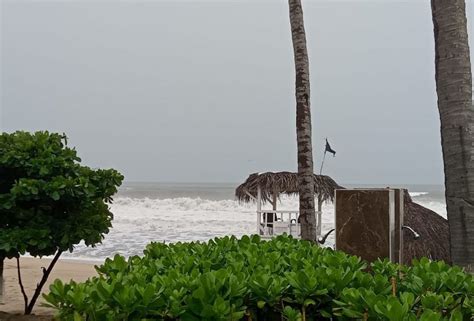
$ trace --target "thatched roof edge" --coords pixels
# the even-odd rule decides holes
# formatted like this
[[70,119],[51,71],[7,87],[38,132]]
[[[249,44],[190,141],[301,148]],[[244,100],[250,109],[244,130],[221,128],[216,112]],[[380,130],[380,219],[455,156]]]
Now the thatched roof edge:
[[[260,186],[262,195],[262,201],[267,202],[272,199],[273,193],[291,195],[298,194],[298,177],[297,173],[289,172],[268,172],[264,173],[256,173],[249,175],[249,176],[244,183],[237,187],[235,194],[236,198],[241,202],[246,202],[246,203],[254,201],[253,197],[257,197],[257,187]],[[333,201],[334,199],[335,190],[341,188],[331,177],[323,175],[314,175],[314,182],[315,194],[323,201]]]

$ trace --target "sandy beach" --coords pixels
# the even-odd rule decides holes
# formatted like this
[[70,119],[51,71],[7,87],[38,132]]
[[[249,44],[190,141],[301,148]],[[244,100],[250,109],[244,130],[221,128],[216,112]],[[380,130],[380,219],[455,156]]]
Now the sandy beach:
[[[3,299],[0,302],[0,311],[13,314],[19,313],[23,313],[24,305],[23,297],[18,284],[18,279],[16,265],[16,260],[5,260]],[[95,262],[65,259],[60,259],[54,268],[47,282],[43,288],[43,293],[49,292],[49,286],[54,280],[59,278],[64,281],[68,281],[72,279],[76,281],[83,281],[92,276],[97,275],[94,266]],[[42,275],[42,267],[47,267],[51,260],[49,259],[25,258],[21,258],[20,262],[22,273],[22,280],[29,299],[33,295],[34,290]],[[40,298],[36,304],[33,313],[37,315],[51,315],[55,312],[49,308],[40,306],[44,299]],[[0,320],[2,320],[2,314],[0,313]]]

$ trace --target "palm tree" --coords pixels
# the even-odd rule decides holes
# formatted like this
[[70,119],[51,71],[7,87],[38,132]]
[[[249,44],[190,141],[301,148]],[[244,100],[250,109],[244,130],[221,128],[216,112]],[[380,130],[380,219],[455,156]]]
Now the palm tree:
[[435,51],[436,84],[438,99],[438,106],[441,122],[441,135],[444,165],[447,211],[450,230],[451,252],[453,263],[463,266],[469,271],[474,272],[474,107],[472,103],[472,78],[467,29],[466,9],[465,0],[431,0],[432,13],[434,26]]
[[314,189],[313,164],[311,123],[310,102],[310,92],[309,63],[301,0],[289,0],[289,12],[294,55],[296,78],[295,86],[296,88],[296,117],[297,139],[298,169],[299,203],[301,230],[301,235],[302,239],[316,241],[316,221],[315,212]]

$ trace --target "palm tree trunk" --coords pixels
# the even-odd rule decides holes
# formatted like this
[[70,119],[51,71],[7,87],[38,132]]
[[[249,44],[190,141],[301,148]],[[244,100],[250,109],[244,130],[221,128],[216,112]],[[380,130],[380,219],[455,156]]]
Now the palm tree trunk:
[[289,10],[295,65],[296,77],[295,88],[296,86],[296,116],[298,160],[299,211],[300,211],[301,235],[302,239],[316,241],[316,223],[314,193],[313,158],[312,151],[311,117],[310,108],[310,90],[309,63],[301,0],[289,0]]
[[453,263],[463,266],[469,271],[474,272],[474,107],[472,103],[472,81],[470,57],[467,29],[466,8],[464,0],[431,0],[432,13],[434,26],[435,52],[436,84],[441,125],[441,135],[444,165],[447,210],[450,232],[451,254]]

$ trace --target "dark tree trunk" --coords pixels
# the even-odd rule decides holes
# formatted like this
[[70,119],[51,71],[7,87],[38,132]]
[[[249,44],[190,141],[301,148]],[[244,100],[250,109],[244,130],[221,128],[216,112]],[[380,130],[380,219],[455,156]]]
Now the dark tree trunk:
[[436,83],[441,124],[441,135],[444,165],[447,210],[450,232],[450,238],[451,254],[453,263],[463,266],[469,271],[474,272],[474,107],[472,103],[472,81],[470,57],[467,29],[466,8],[464,0],[431,0],[432,12],[434,26]]
[[62,251],[58,250],[47,268],[43,268],[43,274],[40,281],[37,285],[34,293],[30,301],[28,301],[28,297],[25,290],[22,280],[21,273],[20,260],[20,256],[16,257],[17,265],[17,270],[18,280],[21,292],[23,296],[24,302],[24,315],[30,315],[36,303],[36,302],[40,295],[43,287],[47,280],[51,272],[58,260],[62,253]]
[[298,169],[299,203],[301,230],[301,235],[302,239],[316,241],[316,221],[315,212],[314,189],[311,118],[310,107],[310,90],[309,63],[301,0],[289,0],[289,12],[294,55],[296,82],[295,80],[296,94],[296,117],[297,139]]

